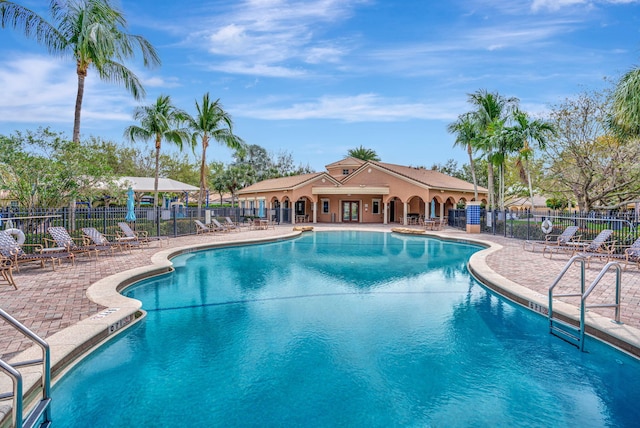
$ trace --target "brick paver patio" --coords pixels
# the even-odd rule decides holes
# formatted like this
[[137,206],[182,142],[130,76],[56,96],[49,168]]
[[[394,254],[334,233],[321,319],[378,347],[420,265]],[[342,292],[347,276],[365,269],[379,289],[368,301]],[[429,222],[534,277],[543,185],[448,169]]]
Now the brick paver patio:
[[[151,256],[163,248],[156,242],[148,248],[110,256],[102,256],[97,259],[78,256],[75,267],[63,261],[63,267],[54,271],[49,267],[43,269],[36,263],[25,265],[14,275],[19,288],[15,290],[0,282],[0,307],[45,339],[51,335],[99,312],[104,308],[90,301],[85,294],[88,287],[97,280],[126,270],[150,264]],[[500,275],[525,287],[545,295],[549,286],[570,258],[564,255],[554,256],[551,260],[538,253],[522,251],[522,241],[496,236],[483,234],[472,237],[498,243],[504,247],[487,258],[488,266]],[[621,320],[626,324],[640,329],[640,274],[634,266],[623,273]],[[197,235],[173,238],[168,241],[169,247],[177,247],[213,242],[246,239],[263,236],[277,236],[291,233],[292,227],[287,225],[268,230],[209,235]],[[7,359],[30,345],[3,322],[0,326],[0,358]],[[606,275],[601,287],[594,292],[593,301],[611,303],[614,297],[614,274]],[[572,268],[558,287],[579,286],[579,270]],[[586,275],[587,285],[595,278],[604,264],[600,261],[593,262]],[[447,229],[443,233],[456,237],[464,238],[470,236],[462,231]],[[392,226],[372,225],[360,225],[358,229],[389,230]],[[613,319],[613,310],[604,308],[593,311]],[[318,230],[347,227],[321,224],[313,226]],[[568,303],[577,303],[568,299]]]

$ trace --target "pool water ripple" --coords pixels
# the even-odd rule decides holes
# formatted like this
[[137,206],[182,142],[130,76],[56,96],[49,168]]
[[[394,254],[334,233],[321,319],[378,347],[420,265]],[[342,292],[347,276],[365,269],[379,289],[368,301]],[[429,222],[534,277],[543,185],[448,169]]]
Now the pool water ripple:
[[367,232],[311,233],[290,241],[185,254],[174,260],[174,273],[140,282],[126,291],[126,295],[142,300],[148,318],[94,352],[54,387],[54,427],[82,427],[88,420],[101,427],[144,426],[495,426],[634,426],[640,417],[636,404],[640,398],[640,363],[591,339],[587,354],[549,334],[545,318],[505,301],[483,288],[466,271],[466,260],[480,247],[426,238]]

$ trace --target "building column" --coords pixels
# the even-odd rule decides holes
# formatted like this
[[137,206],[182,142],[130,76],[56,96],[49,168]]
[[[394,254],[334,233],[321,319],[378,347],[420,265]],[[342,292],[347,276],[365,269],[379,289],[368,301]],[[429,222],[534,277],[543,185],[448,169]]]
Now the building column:
[[383,223],[384,225],[388,224],[388,204],[385,202],[383,202]]
[[403,225],[407,226],[408,224],[408,216],[407,218],[408,212],[408,203],[406,200],[403,204]]
[[313,204],[313,223],[316,224],[317,222],[317,205],[318,205],[316,201],[314,201]]

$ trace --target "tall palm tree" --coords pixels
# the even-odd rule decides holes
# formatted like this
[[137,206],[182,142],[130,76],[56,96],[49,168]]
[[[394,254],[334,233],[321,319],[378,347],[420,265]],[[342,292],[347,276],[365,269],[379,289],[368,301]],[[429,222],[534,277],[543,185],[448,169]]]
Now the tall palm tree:
[[145,96],[144,88],[135,74],[122,63],[125,59],[132,58],[138,50],[142,55],[143,64],[148,67],[160,65],[160,59],[154,47],[142,36],[129,34],[125,31],[127,23],[124,15],[111,4],[111,0],[64,0],[66,1],[51,1],[51,11],[59,32],[65,40],[64,53],[70,53],[75,60],[78,83],[74,117],[73,142],[79,142],[81,112],[84,93],[85,81],[89,68],[93,66],[102,80],[121,84],[138,100]]
[[470,112],[465,114],[459,115],[457,120],[446,127],[448,132],[456,135],[456,139],[454,143],[454,147],[459,146],[466,148],[468,154],[474,189],[474,200],[478,202],[477,180],[473,156],[473,152],[478,136],[477,126],[473,119],[473,116]]
[[485,152],[488,163],[489,206],[495,207],[495,200],[494,175],[493,165],[501,166],[504,162],[504,157],[501,152],[501,143],[503,140],[503,135],[504,125],[510,112],[517,107],[518,99],[513,97],[505,97],[497,93],[491,93],[484,89],[468,95],[468,100],[475,108],[473,114],[479,130],[478,148]]
[[233,134],[233,123],[230,115],[223,109],[219,99],[213,102],[210,101],[209,92],[202,97],[202,103],[196,102],[196,107],[197,113],[195,117],[188,117],[187,121],[189,128],[193,131],[192,138],[192,144],[194,148],[197,143],[196,139],[200,139],[202,151],[200,174],[200,189],[198,201],[198,209],[200,210],[205,193],[208,188],[206,154],[210,139],[214,140],[225,145],[229,148],[235,150],[241,150],[244,143],[242,139]]
[[526,112],[515,110],[513,117],[514,125],[508,128],[507,132],[515,147],[519,148],[518,159],[518,166],[521,167],[526,177],[529,191],[531,206],[533,209],[533,189],[529,164],[530,160],[533,156],[533,148],[530,143],[535,142],[540,149],[545,149],[549,138],[555,134],[555,128],[550,124],[539,119],[531,120]]
[[155,170],[154,193],[154,207],[158,206],[159,163],[161,146],[163,140],[177,145],[181,151],[184,143],[189,141],[189,133],[187,129],[179,127],[186,120],[187,114],[173,105],[169,96],[165,95],[160,95],[154,104],[138,107],[134,110],[133,119],[139,121],[141,125],[132,125],[126,128],[124,134],[125,138],[132,142],[139,140],[147,141],[151,140],[155,140]]
[[624,74],[617,84],[613,96],[613,119],[614,125],[631,134],[636,136],[640,136],[640,68],[636,68]]
[[348,150],[347,155],[364,161],[380,161],[380,158],[374,150],[365,148],[364,146],[360,145],[358,148]]
[[[22,31],[27,38],[32,38],[53,53],[63,51],[66,44],[64,37],[58,31],[55,27],[38,14],[25,7],[10,1],[0,0],[0,28],[12,27],[14,29]],[[55,1],[51,1],[52,6]]]

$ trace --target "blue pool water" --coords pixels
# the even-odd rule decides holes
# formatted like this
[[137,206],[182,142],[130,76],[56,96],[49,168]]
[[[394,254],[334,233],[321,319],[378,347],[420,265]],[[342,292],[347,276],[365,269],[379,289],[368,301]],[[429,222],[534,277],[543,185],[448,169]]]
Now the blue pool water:
[[466,261],[479,247],[424,238],[381,233],[347,232],[309,233],[295,240],[185,254],[174,259],[175,272],[139,283],[125,293],[142,301],[148,318],[103,346],[70,371],[53,389],[53,427],[310,426],[387,427],[395,426],[612,427],[637,426],[640,419],[640,365],[638,361],[593,340],[586,342],[587,354],[549,334],[546,319],[494,296],[468,275]]

